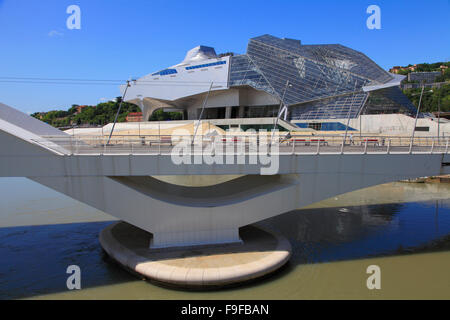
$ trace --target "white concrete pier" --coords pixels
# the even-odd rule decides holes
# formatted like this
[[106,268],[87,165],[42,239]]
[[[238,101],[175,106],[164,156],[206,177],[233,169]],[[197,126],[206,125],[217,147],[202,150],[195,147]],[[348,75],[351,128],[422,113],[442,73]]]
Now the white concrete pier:
[[147,245],[151,242],[152,234],[123,222],[118,222],[107,227],[100,233],[100,243],[108,255],[123,266],[148,279],[162,284],[192,288],[199,287],[210,287],[231,285],[248,281],[270,274],[284,265],[288,261],[291,254],[291,247],[287,239],[277,234],[251,226],[244,227],[240,231],[242,243],[223,245],[193,247],[189,248],[166,250],[149,249]]

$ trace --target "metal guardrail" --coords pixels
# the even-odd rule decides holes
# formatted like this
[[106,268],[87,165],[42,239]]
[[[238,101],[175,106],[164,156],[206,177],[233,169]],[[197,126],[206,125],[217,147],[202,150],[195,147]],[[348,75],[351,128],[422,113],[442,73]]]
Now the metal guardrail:
[[33,142],[56,151],[55,145],[59,147],[57,151],[66,150],[64,154],[73,155],[135,154],[152,154],[157,155],[170,154],[178,144],[181,153],[200,154],[248,154],[252,153],[307,154],[342,154],[355,153],[359,154],[374,153],[388,154],[393,153],[449,153],[450,138],[426,137],[419,137],[383,136],[349,136],[345,137],[337,135],[293,135],[289,137],[284,134],[276,135],[272,141],[269,134],[250,134],[228,133],[230,134],[213,136],[199,135],[192,142],[192,136],[148,135],[137,136],[129,135],[114,135],[109,142],[107,136],[90,136],[86,135],[62,137],[58,136],[47,136]]

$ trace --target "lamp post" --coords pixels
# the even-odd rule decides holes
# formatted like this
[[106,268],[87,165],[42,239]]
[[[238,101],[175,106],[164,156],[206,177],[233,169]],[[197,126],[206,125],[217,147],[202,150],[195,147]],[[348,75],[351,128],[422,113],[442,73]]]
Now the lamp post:
[[[422,90],[421,90],[419,102],[416,114],[415,121],[411,138],[410,145],[410,150],[412,147],[415,134],[417,121],[420,110],[421,103],[424,91],[424,84],[422,84]],[[433,90],[430,90],[426,92],[433,92]],[[415,95],[417,95],[416,93]]]
[[343,145],[345,145],[345,143],[348,131],[349,123],[350,122],[351,110],[353,106],[354,99],[356,92],[357,85],[357,81],[355,81],[355,84],[354,91],[352,96],[351,105],[348,112],[346,127],[345,133],[343,141]]
[[438,143],[439,145],[440,133],[440,102],[441,94],[441,90],[439,90],[438,101],[438,122],[437,133]]
[[[142,122],[143,120],[144,114],[142,105],[143,103],[142,104],[143,99],[141,94],[138,94],[137,97],[138,98],[140,102],[139,105],[142,113]],[[138,134],[141,139],[140,123],[141,121],[139,121],[138,124]]]

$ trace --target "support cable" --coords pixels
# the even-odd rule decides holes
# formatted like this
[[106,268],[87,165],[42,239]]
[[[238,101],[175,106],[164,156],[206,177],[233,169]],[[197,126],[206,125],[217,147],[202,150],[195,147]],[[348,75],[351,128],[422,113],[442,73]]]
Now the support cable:
[[123,95],[120,102],[118,110],[116,114],[112,128],[107,141],[106,145],[109,145],[109,143],[113,133],[115,125],[117,121],[119,113],[120,113],[121,107],[126,95],[128,87],[130,87],[130,82],[131,81],[127,80],[127,84]]
[[192,140],[192,143],[194,143],[194,142],[198,128],[200,124],[205,107],[210,93],[213,85],[213,82],[211,82],[209,89],[203,103],[201,111],[199,117],[198,122],[195,128],[194,133]]

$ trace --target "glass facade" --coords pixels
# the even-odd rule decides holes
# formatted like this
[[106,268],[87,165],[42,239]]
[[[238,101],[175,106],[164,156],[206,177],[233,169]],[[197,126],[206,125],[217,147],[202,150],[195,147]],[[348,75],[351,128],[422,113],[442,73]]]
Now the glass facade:
[[363,110],[363,114],[379,114],[400,113],[407,114],[412,116],[416,115],[417,110],[416,108],[403,93],[400,88],[396,87],[390,87],[392,88],[387,88],[370,92],[369,96]]
[[270,106],[266,106],[246,107],[244,109],[244,117],[249,118],[270,117],[277,117],[277,116],[279,109],[279,105],[268,105]]
[[315,130],[328,131],[345,131],[346,129],[349,131],[355,131],[357,130],[351,127],[348,127],[342,123],[338,122],[314,122],[308,123],[304,122],[306,123],[296,123],[294,124],[300,128],[310,128]]
[[357,117],[367,97],[367,93],[358,93],[349,95],[315,101],[310,102],[296,106],[290,108],[290,119],[303,120],[328,119],[344,119]]
[[266,91],[268,93],[272,95],[277,95],[276,93],[256,66],[247,55],[239,55],[231,57],[231,62],[229,78],[229,84],[231,87],[236,86],[248,85],[258,90]]
[[[262,90],[274,96],[288,106],[291,119],[312,119],[357,117],[368,97],[367,93],[363,92],[362,87],[368,85],[380,85],[388,82],[394,78],[362,53],[338,44],[318,45],[302,45],[300,41],[291,39],[282,39],[269,35],[265,35],[250,39],[246,54],[231,57],[229,83],[231,87],[247,85],[258,90]],[[397,97],[399,103],[404,105],[409,103]]]

